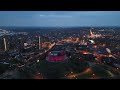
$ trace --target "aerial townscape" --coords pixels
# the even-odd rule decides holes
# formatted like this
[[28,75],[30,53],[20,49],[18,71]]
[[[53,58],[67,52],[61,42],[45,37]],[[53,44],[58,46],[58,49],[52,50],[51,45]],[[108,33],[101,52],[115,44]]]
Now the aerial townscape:
[[[52,27],[48,26],[44,27],[45,26],[2,26],[4,25],[0,26],[0,79],[120,79],[120,27],[118,26],[65,26],[67,27],[61,26],[56,26]],[[67,18],[65,15],[61,18]],[[42,14],[41,17],[43,17],[44,18]],[[52,17],[52,14],[51,16],[48,17]]]

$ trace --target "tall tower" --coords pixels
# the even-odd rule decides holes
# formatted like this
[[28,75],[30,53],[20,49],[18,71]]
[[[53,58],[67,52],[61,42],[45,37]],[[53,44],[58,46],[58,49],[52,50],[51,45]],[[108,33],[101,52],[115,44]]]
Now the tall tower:
[[5,37],[6,33],[5,31],[4,35],[4,39],[3,37],[4,41],[4,48],[6,52],[7,50],[6,39]]
[[41,43],[40,40],[40,35],[39,37],[39,44],[38,42],[39,50],[40,50]]
[[19,38],[19,49],[20,53],[22,53],[24,45],[22,38]]
[[90,28],[90,36],[94,35],[93,34]]
[[94,35],[92,31],[91,30],[90,28],[90,36],[88,37],[93,38],[94,38]]

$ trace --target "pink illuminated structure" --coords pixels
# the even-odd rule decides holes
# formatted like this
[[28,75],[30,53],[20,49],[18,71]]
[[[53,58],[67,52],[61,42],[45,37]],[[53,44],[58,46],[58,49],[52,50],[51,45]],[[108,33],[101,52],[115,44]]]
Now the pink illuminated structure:
[[46,60],[52,62],[57,62],[66,60],[67,56],[66,58],[66,55],[64,51],[52,51],[50,52],[49,52],[47,57]]

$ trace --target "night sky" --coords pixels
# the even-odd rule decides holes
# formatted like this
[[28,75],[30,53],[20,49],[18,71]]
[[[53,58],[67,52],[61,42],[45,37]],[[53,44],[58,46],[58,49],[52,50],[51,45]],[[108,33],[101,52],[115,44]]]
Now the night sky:
[[120,11],[0,11],[0,26],[47,26],[45,27],[52,26],[120,26]]

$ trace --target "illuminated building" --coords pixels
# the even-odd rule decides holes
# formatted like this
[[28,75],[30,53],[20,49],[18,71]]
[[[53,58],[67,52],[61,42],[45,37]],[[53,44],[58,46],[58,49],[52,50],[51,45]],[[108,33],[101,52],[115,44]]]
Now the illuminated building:
[[80,42],[79,41],[79,38],[76,38],[76,43]]
[[97,38],[102,36],[99,34],[94,34],[91,30],[90,28],[90,34],[89,32],[88,38],[93,38],[91,39]]
[[63,61],[67,59],[66,55],[64,51],[52,51],[48,54],[48,58],[47,56],[46,60],[52,62],[56,62]]
[[45,42],[42,44],[42,48],[49,48],[51,44],[50,42]]

